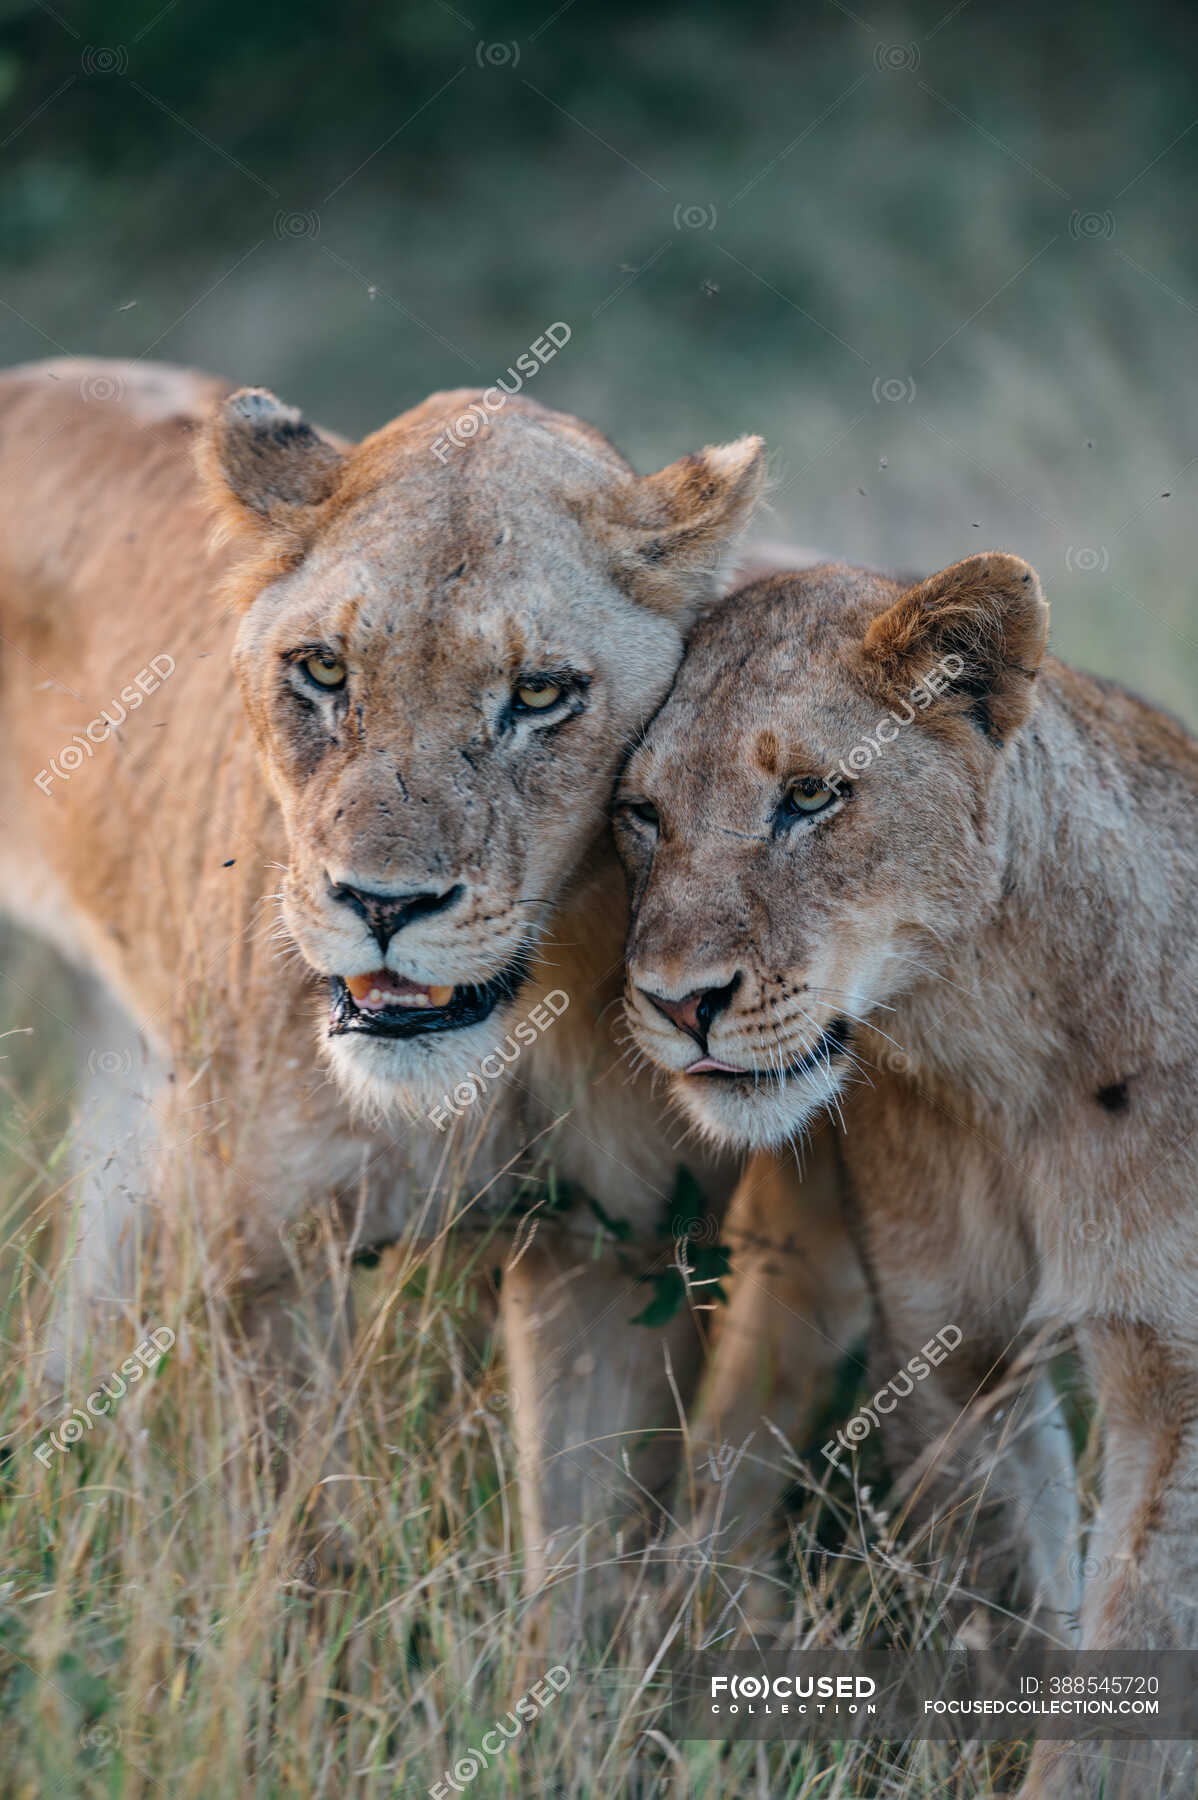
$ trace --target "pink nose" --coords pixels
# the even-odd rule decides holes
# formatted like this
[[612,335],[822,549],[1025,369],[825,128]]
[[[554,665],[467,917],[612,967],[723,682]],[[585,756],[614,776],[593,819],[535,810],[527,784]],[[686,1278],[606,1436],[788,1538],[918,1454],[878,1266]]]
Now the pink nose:
[[695,1036],[699,1036],[702,1029],[700,1011],[705,995],[705,990],[698,990],[678,1000],[671,1000],[661,996],[647,995],[653,1005],[677,1026]]
[[708,1034],[715,1017],[728,1006],[741,979],[738,973],[727,983],[721,986],[695,990],[677,999],[671,999],[642,987],[638,990],[646,1000],[681,1030],[693,1038],[702,1050],[706,1051]]

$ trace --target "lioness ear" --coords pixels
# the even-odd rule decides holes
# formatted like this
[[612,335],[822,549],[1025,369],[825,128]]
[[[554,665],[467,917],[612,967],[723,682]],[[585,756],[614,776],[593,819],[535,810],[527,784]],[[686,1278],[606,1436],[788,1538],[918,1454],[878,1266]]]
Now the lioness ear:
[[298,523],[297,509],[313,507],[329,497],[338,484],[346,459],[308,424],[297,409],[284,405],[266,389],[247,387],[227,397],[210,420],[198,446],[201,468],[212,502],[225,524],[235,530],[260,529],[263,523],[290,528]]
[[943,696],[942,704],[955,706],[998,745],[1022,724],[1031,708],[1032,686],[1046,648],[1048,611],[1036,572],[1022,559],[1002,552],[969,557],[907,590],[893,606],[871,624],[864,638],[864,655],[890,693],[922,685]]
[[761,490],[765,471],[764,440],[750,436],[685,457],[653,475],[635,480],[611,523],[615,577],[643,604],[688,623],[721,591],[723,566],[734,540],[748,522]]

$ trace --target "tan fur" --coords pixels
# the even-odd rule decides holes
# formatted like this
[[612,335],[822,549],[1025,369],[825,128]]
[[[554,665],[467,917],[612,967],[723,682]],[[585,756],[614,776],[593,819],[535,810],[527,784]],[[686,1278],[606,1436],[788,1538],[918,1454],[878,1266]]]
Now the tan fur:
[[[700,1338],[687,1315],[662,1332],[628,1325],[648,1297],[636,1277],[669,1261],[671,1188],[682,1160],[644,1075],[629,1081],[617,1025],[625,910],[622,877],[606,838],[605,807],[620,756],[667,690],[687,627],[719,587],[722,551],[750,513],[762,470],[757,439],[702,453],[643,481],[591,427],[518,400],[442,462],[431,448],[472,396],[436,395],[354,448],[315,431],[268,394],[149,365],[59,362],[11,372],[0,383],[0,660],[6,751],[0,771],[0,890],[7,908],[107,982],[141,1032],[148,1060],[79,1034],[95,1126],[72,1304],[59,1321],[59,1375],[104,1322],[126,1331],[135,1248],[158,1229],[167,1256],[185,1255],[184,1203],[206,1243],[205,1293],[240,1293],[250,1332],[284,1361],[295,1354],[296,1256],[321,1240],[309,1222],[322,1217],[355,1253],[406,1235],[431,1240],[451,1218],[482,1233],[520,1197],[526,1232],[504,1290],[530,1572],[537,1579],[554,1531],[575,1553],[581,1524],[632,1503],[621,1458],[656,1431],[647,1484],[667,1487],[680,1435],[674,1392],[688,1402],[698,1378]],[[375,969],[381,954],[358,915],[329,896],[330,878],[384,891],[461,884],[457,909],[409,923],[390,941],[388,965],[418,981],[481,982],[524,953],[530,970],[518,992],[480,1025],[406,1042],[328,1040],[326,975]],[[560,988],[571,1004],[484,1098],[441,1132],[427,1115],[546,995]],[[565,665],[586,677],[585,703],[552,737],[499,719],[520,674]],[[330,642],[352,671],[345,703],[298,695],[287,651]],[[716,1218],[723,1219],[737,1159],[685,1151]],[[132,707],[111,704],[159,652],[176,666]],[[102,1135],[119,1107],[120,1158]],[[327,1280],[318,1307],[337,1348]],[[550,1164],[564,1211],[548,1212]],[[103,709],[114,727],[85,735]]]
[[[634,889],[628,1015],[644,1053],[665,1070],[684,1113],[719,1142],[779,1143],[829,1109],[844,1116],[844,1156],[880,1315],[874,1367],[882,1383],[934,1332],[956,1323],[962,1346],[886,1425],[893,1462],[911,1472],[912,1504],[935,1552],[961,1487],[996,1516],[987,1576],[1017,1580],[1043,1623],[1067,1638],[1074,1511],[1069,1460],[1046,1380],[1016,1361],[1030,1334],[1072,1327],[1080,1338],[1106,1420],[1103,1506],[1088,1558],[1081,1641],[1090,1647],[1198,1646],[1198,1217],[1195,1212],[1198,1024],[1198,745],[1172,720],[1112,684],[1082,676],[1044,654],[1047,613],[1035,574],[1015,556],[976,556],[911,589],[840,566],[762,582],[734,597],[697,630],[672,694],[623,776],[618,830]],[[1120,1765],[1118,1793],[1192,1793],[1192,1751],[1173,1747]],[[684,1074],[700,1050],[652,1001],[691,1006],[698,991],[724,993],[707,1034],[709,1055],[756,1075]],[[1029,1794],[1097,1792],[1095,1765],[1058,1749],[1038,1753]],[[778,811],[790,781],[838,771],[826,811],[795,818]],[[903,702],[935,668],[949,672],[924,704]]]
[[715,1350],[706,1362],[690,1434],[692,1493],[674,1542],[683,1552],[696,1549],[716,1566],[725,1592],[753,1576],[742,1604],[750,1624],[762,1629],[793,1613],[793,1592],[772,1563],[784,1532],[778,1509],[780,1467],[788,1466],[782,1443],[798,1456],[810,1449],[814,1424],[828,1411],[842,1368],[861,1352],[872,1317],[868,1290],[844,1215],[841,1168],[824,1131],[801,1164],[791,1151],[753,1155],[733,1196],[722,1233],[733,1254],[727,1304],[712,1315]]

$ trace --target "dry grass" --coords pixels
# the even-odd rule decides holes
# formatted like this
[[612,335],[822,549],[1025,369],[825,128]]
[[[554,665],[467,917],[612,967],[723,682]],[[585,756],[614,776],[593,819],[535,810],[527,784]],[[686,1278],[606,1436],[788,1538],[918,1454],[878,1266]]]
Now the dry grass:
[[[218,25],[212,79],[193,92],[200,8],[135,21],[142,83],[287,190],[287,206],[337,192],[317,239],[281,238],[258,188],[154,107],[145,107],[145,154],[118,181],[100,155],[105,136],[88,110],[94,166],[23,120],[76,69],[51,17],[52,55],[10,122],[19,127],[1,220],[8,300],[0,318],[0,362],[43,355],[47,340],[111,354],[163,355],[269,385],[343,430],[365,429],[465,370],[441,332],[467,349],[483,380],[555,318],[572,323],[535,397],[595,419],[646,469],[746,429],[772,446],[772,536],[913,570],[994,545],[1025,553],[1040,568],[1054,605],[1054,642],[1198,718],[1198,638],[1193,626],[1192,114],[1177,11],[1068,8],[482,9],[476,34],[451,6],[410,9],[411,106],[388,96],[388,119],[325,121],[288,63],[265,64],[230,47]],[[267,1425],[235,1377],[245,1353],[200,1293],[168,1286],[143,1300],[143,1317],[178,1328],[176,1348],[149,1380],[49,1469],[36,1461],[44,1325],[71,1194],[69,1021],[75,991],[43,954],[0,942],[0,1304],[5,1344],[0,1470],[0,1794],[19,1796],[420,1796],[522,1692],[520,1560],[502,1372],[452,1278],[416,1260],[355,1276],[363,1331],[378,1338],[350,1400],[352,1575],[317,1570],[300,1524],[308,1494],[301,1471],[281,1503],[263,1469]],[[470,1795],[946,1798],[988,1792],[1002,1758],[943,1746],[841,1751],[673,1742],[642,1679],[672,1622],[656,1571],[645,1571],[620,1643],[569,1654],[573,1680]],[[873,1496],[805,1487],[797,1465],[792,1593],[806,1624],[842,1643],[934,1613],[943,1598],[889,1544],[881,1482]],[[51,126],[79,109],[111,105],[122,128],[140,117],[121,84],[74,80],[55,98]],[[720,1619],[742,1578],[731,1568],[683,1604],[679,1640]],[[473,38],[525,39],[520,74],[474,67]],[[348,49],[333,13],[308,54],[313,78]],[[888,71],[875,49],[920,40],[920,62]],[[675,204],[709,210],[713,229],[679,229]],[[71,15],[106,43],[113,21],[91,6]],[[331,1408],[317,1409],[305,1445],[315,1466]],[[419,123],[396,139],[391,126],[420,104]]]
[[[312,1403],[283,1494],[272,1471],[270,1425],[232,1321],[174,1276],[136,1296],[135,1318],[177,1331],[175,1347],[78,1444],[43,1467],[32,1450],[65,1409],[38,1390],[57,1224],[68,1216],[70,1145],[58,1098],[65,1072],[53,1041],[41,1047],[37,1090],[8,1092],[4,1131],[5,1380],[2,1433],[7,1452],[0,1502],[0,1786],[12,1796],[322,1796],[424,1795],[552,1663],[570,1670],[569,1686],[515,1744],[467,1785],[473,1800],[500,1796],[803,1796],[821,1800],[972,1795],[1006,1788],[1012,1755],[1001,1747],[737,1745],[673,1740],[660,1686],[645,1680],[668,1639],[669,1653],[740,1628],[747,1576],[732,1554],[711,1573],[667,1570],[651,1556],[628,1566],[625,1613],[618,1633],[533,1653],[524,1646],[513,1450],[502,1378],[471,1283],[408,1249],[353,1277],[362,1355],[335,1394]],[[819,1489],[814,1465],[779,1444],[775,1452],[795,1486],[786,1603],[799,1636],[846,1647],[883,1633],[935,1633],[944,1569],[919,1571],[893,1542],[878,1468]],[[340,1416],[349,1419],[348,1443],[324,1492],[352,1525],[358,1555],[350,1573],[322,1556],[308,1505]],[[114,1365],[96,1344],[70,1373],[65,1404],[78,1404]],[[69,1017],[69,990],[54,994],[55,971],[35,961],[28,978]]]

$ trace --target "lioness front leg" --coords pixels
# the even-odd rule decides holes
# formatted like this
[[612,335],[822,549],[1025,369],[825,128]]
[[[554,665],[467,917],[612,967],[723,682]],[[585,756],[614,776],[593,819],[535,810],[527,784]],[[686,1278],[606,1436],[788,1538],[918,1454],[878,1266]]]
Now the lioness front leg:
[[[1129,1651],[1126,1673],[1139,1673],[1134,1651],[1198,1649],[1198,1398],[1198,1361],[1192,1344],[1175,1345],[1142,1323],[1112,1321],[1089,1326],[1080,1334],[1105,1425],[1102,1506],[1085,1561],[1087,1576],[1082,1612],[1082,1645],[1084,1649]],[[1036,1748],[1024,1800],[1091,1800],[1100,1794],[1103,1800],[1191,1800],[1198,1788],[1198,1756],[1194,1743],[1135,1743],[1124,1741],[1090,1747],[1044,1743]]]
[[1105,1424],[1102,1507],[1086,1562],[1094,1571],[1087,1583],[1083,1609],[1083,1639],[1087,1648],[1158,1647],[1198,1648],[1198,1463],[1198,1357],[1192,1344],[1172,1344],[1150,1327],[1120,1320],[1086,1326],[1080,1337]]
[[[850,1176],[862,1196],[861,1237],[879,1312],[871,1354],[870,1390],[861,1414],[881,1425],[914,1562],[931,1565],[934,1578],[1010,1608],[1063,1642],[1069,1641],[1078,1604],[1076,1479],[1069,1436],[1053,1386],[1023,1325],[1034,1294],[1037,1267],[1017,1223],[1009,1167],[996,1163],[981,1135],[954,1124],[910,1084],[880,1079],[861,1105],[857,1128],[846,1141]],[[997,1611],[986,1625],[992,1637],[1018,1627]],[[851,1422],[842,1435],[846,1445],[855,1438]]]
[[897,1515],[912,1563],[927,1574],[956,1622],[980,1604],[988,1642],[1021,1636],[1025,1620],[1061,1643],[1070,1641],[1078,1604],[1076,1479],[1068,1431],[1050,1375],[984,1333],[968,1338],[969,1314],[949,1304],[918,1316],[913,1310],[881,1334],[871,1359],[871,1393],[861,1412],[880,1417],[887,1457],[897,1482]]
[[[618,1553],[612,1532],[648,1510],[648,1527],[656,1529],[666,1516],[664,1506],[678,1462],[683,1423],[678,1411],[692,1393],[702,1348],[691,1312],[684,1308],[661,1328],[631,1323],[647,1306],[652,1290],[638,1280],[627,1256],[606,1251],[592,1260],[580,1254],[577,1239],[556,1243],[545,1232],[522,1254],[518,1249],[503,1273],[500,1298],[501,1323],[508,1362],[518,1459],[526,1591],[532,1596],[549,1584],[562,1588],[571,1609],[583,1589],[582,1569],[608,1563]],[[616,1582],[586,1578],[587,1604],[616,1591]]]
[[[727,1577],[763,1569],[781,1536],[780,1501],[787,1482],[781,1438],[800,1453],[810,1442],[845,1358],[864,1345],[871,1311],[864,1273],[841,1206],[841,1170],[832,1131],[819,1132],[799,1163],[791,1152],[753,1156],[731,1200],[721,1235],[732,1253],[727,1305],[712,1313],[716,1342],[707,1362],[690,1433],[691,1464],[677,1510],[686,1538],[709,1547],[714,1560],[731,1565]],[[790,1602],[784,1588],[768,1591],[763,1582],[754,1589],[754,1615],[776,1610],[771,1600]]]

